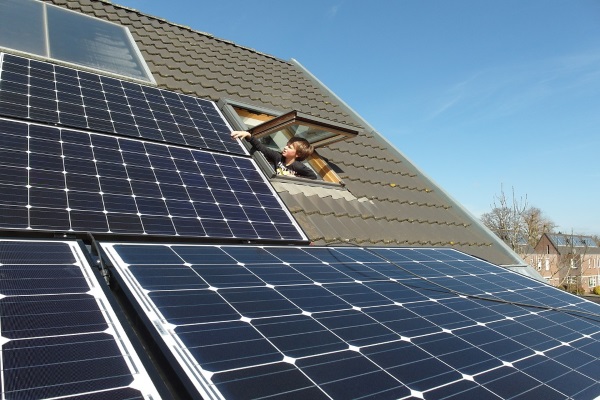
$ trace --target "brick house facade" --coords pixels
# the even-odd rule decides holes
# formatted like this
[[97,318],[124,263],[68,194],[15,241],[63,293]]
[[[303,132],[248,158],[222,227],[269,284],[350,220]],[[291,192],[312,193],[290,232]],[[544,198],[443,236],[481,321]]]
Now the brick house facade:
[[600,247],[591,237],[578,235],[556,234],[543,234],[534,248],[524,256],[525,261],[540,273],[547,282],[554,286],[564,288],[571,291],[579,290],[588,293],[596,286],[600,285]]

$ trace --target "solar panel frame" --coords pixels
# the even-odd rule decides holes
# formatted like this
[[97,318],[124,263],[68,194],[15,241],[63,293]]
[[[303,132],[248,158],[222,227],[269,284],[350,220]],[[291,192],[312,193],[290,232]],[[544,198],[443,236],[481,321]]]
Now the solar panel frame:
[[74,128],[133,137],[229,153],[247,155],[247,150],[241,143],[230,139],[231,128],[214,102],[170,91],[58,65],[5,53],[0,53],[0,115]]
[[14,239],[0,237],[0,270],[2,274],[0,285],[0,334],[2,346],[1,392],[3,398],[56,398],[85,396],[93,398],[109,396],[114,399],[160,399],[156,388],[87,261],[80,245],[75,240]]
[[[586,359],[587,370],[570,359],[600,352],[600,306],[536,281],[451,249],[368,249],[308,247],[156,244],[130,249],[126,243],[106,243],[100,244],[115,268],[115,275],[134,301],[146,306],[144,317],[148,325],[165,327],[158,339],[165,351],[174,353],[193,387],[204,396],[242,398],[243,388],[260,396],[284,395],[301,398],[310,389],[315,397],[342,398],[357,397],[442,399],[451,396],[485,398],[563,398],[567,395],[584,400],[590,394],[600,395],[599,376],[592,364],[593,356]],[[345,273],[349,279],[325,281],[270,283],[261,279],[266,269],[277,261],[281,270],[287,268],[293,276],[304,270],[312,258],[313,267]],[[166,270],[171,266],[194,270],[198,285],[194,287],[146,287],[137,282],[146,269],[160,266]],[[564,354],[564,361],[559,363],[570,374],[559,380],[543,381],[516,368],[516,364],[550,362],[549,353]],[[400,278],[372,275],[358,281],[353,267],[378,267],[383,263],[396,264],[389,256],[406,261],[406,254],[420,260],[396,266],[407,273]],[[461,284],[472,293],[443,288],[447,278],[473,277],[473,272],[495,284],[476,293],[468,283]],[[446,269],[426,278],[413,275],[411,265],[444,265]],[[293,383],[277,392],[264,388],[271,380],[288,375]],[[222,268],[223,280],[210,282],[204,279],[204,266],[214,273]],[[521,389],[507,389],[506,374],[522,384]],[[382,292],[377,290],[391,284],[404,289],[397,293],[389,288]],[[547,305],[535,300],[539,292],[546,293]],[[143,247],[153,250],[151,258],[144,255]],[[244,272],[255,275],[255,279],[243,278]],[[366,289],[375,290],[376,296],[369,296]],[[512,300],[515,293],[520,294],[517,304]],[[576,388],[567,389],[572,378]],[[552,331],[556,331],[560,338],[551,338]],[[164,273],[163,279],[168,282],[170,274]]]
[[306,236],[251,158],[232,154],[225,154],[133,139],[0,118],[0,228],[133,235],[154,235],[245,240],[306,241]]

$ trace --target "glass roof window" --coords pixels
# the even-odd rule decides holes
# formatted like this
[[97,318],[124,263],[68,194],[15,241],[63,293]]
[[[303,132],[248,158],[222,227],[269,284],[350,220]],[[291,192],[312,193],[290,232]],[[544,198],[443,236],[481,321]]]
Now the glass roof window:
[[332,122],[295,111],[292,111],[285,114],[262,123],[249,129],[253,136],[260,138],[267,136],[271,136],[275,138],[279,136],[288,138],[294,136],[303,138],[309,141],[315,148],[327,145],[356,136],[359,133],[357,129],[347,125]]
[[128,29],[120,25],[35,0],[1,0],[0,5],[0,48],[11,50],[46,58],[138,80],[155,83],[147,66]]
[[[340,141],[355,138],[361,130],[355,127],[308,115],[295,110],[281,114],[281,112],[229,99],[221,99],[218,104],[220,109],[231,124],[234,130],[245,130],[249,132],[267,147],[280,152],[292,137],[296,136],[307,139],[316,149],[303,163],[314,171],[318,177],[317,181],[321,184],[339,186],[344,186],[342,179],[336,174],[336,166],[319,155],[317,149]],[[263,170],[271,177],[275,177],[275,172],[268,162],[261,161],[260,155],[254,157]],[[308,180],[313,184],[315,180]]]

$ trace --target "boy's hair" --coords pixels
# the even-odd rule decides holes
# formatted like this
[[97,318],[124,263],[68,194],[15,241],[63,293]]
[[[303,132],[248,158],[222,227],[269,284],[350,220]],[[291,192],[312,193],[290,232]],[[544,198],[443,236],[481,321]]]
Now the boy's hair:
[[309,157],[314,152],[314,148],[306,139],[298,137],[293,137],[288,141],[288,145],[293,145],[296,151],[296,158],[298,161],[302,161]]

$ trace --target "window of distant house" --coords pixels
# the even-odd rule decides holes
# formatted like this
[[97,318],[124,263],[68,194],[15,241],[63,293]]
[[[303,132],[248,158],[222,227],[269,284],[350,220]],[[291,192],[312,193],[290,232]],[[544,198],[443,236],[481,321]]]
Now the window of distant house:
[[589,287],[595,287],[596,285],[596,281],[597,283],[596,277],[590,277],[588,283]]
[[[227,102],[229,112],[224,112],[231,119],[232,113],[241,124],[237,129],[247,130],[266,146],[280,152],[290,139],[295,136],[307,139],[315,148],[315,152],[303,163],[312,169],[322,181],[338,184],[343,183],[339,177],[324,158],[317,153],[319,148],[330,145],[338,141],[354,137],[358,134],[358,129],[347,125],[335,123],[295,111],[288,112],[282,115],[277,115],[273,112],[266,112],[249,108],[245,105],[241,106],[233,102]],[[270,175],[274,175],[272,168],[266,165],[261,165]],[[222,109],[226,111],[226,107],[222,105]]]
[[0,4],[0,47],[92,69],[150,82],[154,81],[128,29],[123,26],[35,0],[2,0]]
[[549,271],[550,269],[550,261],[551,260],[547,259],[545,261],[545,267],[546,271]]

